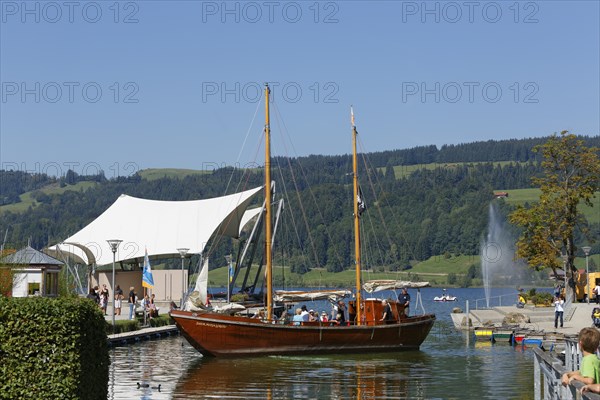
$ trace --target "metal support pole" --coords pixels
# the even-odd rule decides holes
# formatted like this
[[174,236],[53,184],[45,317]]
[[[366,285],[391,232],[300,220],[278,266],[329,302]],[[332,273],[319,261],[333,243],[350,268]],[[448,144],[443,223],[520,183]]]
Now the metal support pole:
[[183,309],[184,304],[184,300],[186,289],[184,274],[184,260],[188,251],[189,251],[189,248],[178,248],[177,250],[179,253],[181,257],[181,264],[182,286],[182,294],[180,302],[180,308]]
[[230,254],[225,256],[225,258],[228,264],[227,268],[228,270],[227,277],[227,294],[226,298],[228,303],[230,302],[231,286],[231,278],[232,278],[231,274],[233,262],[233,256]]
[[589,280],[589,254],[591,250],[591,246],[585,246],[581,248],[584,252],[586,257],[586,278],[587,298],[587,302],[589,305],[590,301],[591,293],[590,289]]
[[[112,321],[113,332],[114,332],[115,322],[115,299],[114,301],[115,295],[115,274],[116,252],[118,247],[122,240],[118,239],[114,239],[110,240],[107,240],[113,254],[112,273],[112,295],[113,299],[112,304],[113,304]],[[108,303],[108,298],[107,301]]]

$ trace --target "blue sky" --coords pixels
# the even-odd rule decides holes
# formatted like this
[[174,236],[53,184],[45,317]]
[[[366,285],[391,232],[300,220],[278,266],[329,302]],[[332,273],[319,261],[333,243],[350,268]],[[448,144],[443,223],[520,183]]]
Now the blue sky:
[[219,165],[262,163],[260,140],[264,116],[257,92],[264,82],[273,82],[273,153],[278,155],[341,154],[350,152],[349,105],[353,105],[364,151],[375,151],[496,139],[539,137],[566,129],[578,134],[598,135],[600,130],[599,73],[600,10],[598,1],[482,2],[343,1],[253,2],[174,1],[18,2],[1,0],[0,5],[0,162],[4,168],[63,174],[70,167],[79,173],[93,173],[101,167],[108,177],[131,174],[138,169],[158,167],[203,169]]

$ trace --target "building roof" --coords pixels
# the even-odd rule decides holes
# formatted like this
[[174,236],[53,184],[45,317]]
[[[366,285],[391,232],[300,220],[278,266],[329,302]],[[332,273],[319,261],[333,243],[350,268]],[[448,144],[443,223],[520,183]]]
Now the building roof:
[[112,239],[122,240],[115,254],[115,261],[142,261],[147,251],[148,257],[179,257],[178,248],[189,248],[188,255],[201,253],[211,237],[215,234],[239,238],[239,229],[246,209],[257,193],[261,191],[262,186],[245,191],[211,199],[184,201],[161,201],[137,198],[122,194],[106,211],[78,232],[56,245],[49,248],[54,254],[67,253],[82,263],[104,265],[112,263],[113,254],[107,240]]
[[10,264],[27,265],[54,265],[59,266],[64,264],[64,263],[27,245],[25,248],[21,249],[14,253],[3,258],[2,263]]

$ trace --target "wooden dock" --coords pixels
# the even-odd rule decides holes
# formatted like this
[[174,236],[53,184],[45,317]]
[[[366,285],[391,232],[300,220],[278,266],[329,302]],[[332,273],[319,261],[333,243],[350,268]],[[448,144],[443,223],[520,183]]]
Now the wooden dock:
[[155,327],[149,327],[138,330],[116,334],[108,335],[108,341],[111,346],[116,346],[125,345],[147,340],[152,340],[166,337],[179,335],[179,331],[175,325],[165,325],[167,326]]

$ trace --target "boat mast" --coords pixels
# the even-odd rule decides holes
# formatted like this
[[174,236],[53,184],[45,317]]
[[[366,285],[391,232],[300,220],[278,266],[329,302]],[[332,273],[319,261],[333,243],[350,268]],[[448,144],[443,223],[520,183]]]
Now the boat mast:
[[362,318],[361,303],[361,262],[360,241],[359,218],[359,206],[358,201],[359,197],[357,163],[357,145],[356,143],[358,134],[355,126],[353,110],[351,106],[352,143],[353,147],[353,187],[354,219],[355,241],[356,293],[356,301],[355,305],[356,313],[356,324],[361,325]]
[[270,162],[270,125],[269,100],[270,90],[268,84],[265,84],[265,171],[265,245],[266,267],[266,278],[267,301],[267,319],[271,321],[272,317],[272,259],[271,246],[272,228],[271,205],[271,185]]

